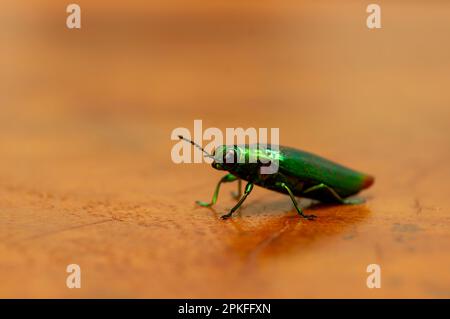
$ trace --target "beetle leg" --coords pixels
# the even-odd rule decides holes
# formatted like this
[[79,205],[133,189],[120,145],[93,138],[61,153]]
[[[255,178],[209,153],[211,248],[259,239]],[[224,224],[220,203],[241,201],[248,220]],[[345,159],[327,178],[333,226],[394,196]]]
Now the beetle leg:
[[298,206],[297,200],[296,200],[294,195],[288,186],[284,183],[280,183],[280,186],[287,190],[288,193],[299,215],[306,219],[311,220],[317,217],[314,215],[308,215],[304,214],[302,209]]
[[303,194],[305,194],[318,190],[327,190],[336,200],[338,202],[342,204],[360,204],[364,202],[364,199],[358,198],[342,198],[334,189],[330,187],[325,184],[321,183],[321,184],[316,185],[309,188],[304,191]]
[[203,207],[209,207],[213,205],[217,202],[218,194],[219,194],[220,186],[223,183],[232,182],[238,179],[237,178],[237,177],[232,174],[228,174],[221,178],[221,179],[218,183],[215,189],[212,199],[210,203],[200,201],[196,201],[197,204]]
[[234,199],[239,200],[242,195],[242,180],[240,179],[238,179],[238,192],[232,192],[231,194]]
[[253,183],[250,183],[250,182],[246,185],[245,189],[244,194],[235,206],[231,209],[229,213],[222,216],[221,217],[222,219],[226,219],[232,216],[233,213],[240,207],[252,190],[253,188]]

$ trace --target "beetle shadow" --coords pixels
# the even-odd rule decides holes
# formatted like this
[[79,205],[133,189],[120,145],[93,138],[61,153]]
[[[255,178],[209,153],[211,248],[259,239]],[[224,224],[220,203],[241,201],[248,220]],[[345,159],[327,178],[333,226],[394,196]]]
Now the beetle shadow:
[[319,243],[325,244],[330,240],[338,239],[351,240],[357,237],[357,225],[362,223],[370,216],[371,212],[366,205],[340,205],[316,203],[311,201],[306,207],[302,204],[305,214],[313,214],[318,217],[314,220],[307,220],[299,216],[294,208],[287,208],[285,200],[268,203],[261,201],[254,202],[243,210],[239,215],[226,221],[228,227],[232,229],[228,242],[229,246],[237,256],[250,263],[290,253],[305,253],[315,245]]

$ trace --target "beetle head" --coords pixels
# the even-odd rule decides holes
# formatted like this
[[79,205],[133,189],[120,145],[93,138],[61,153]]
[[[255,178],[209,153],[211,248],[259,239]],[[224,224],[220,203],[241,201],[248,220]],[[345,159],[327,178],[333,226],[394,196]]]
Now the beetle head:
[[218,147],[213,154],[214,160],[211,166],[216,169],[229,171],[238,176],[242,175],[250,176],[258,173],[262,167],[271,165],[271,161],[273,158],[270,151],[263,148],[258,148],[258,145],[231,145],[230,146],[224,145]]
[[220,145],[222,146],[217,147],[213,154],[214,158],[212,165],[212,167],[219,170],[223,170],[230,171],[235,169],[241,164],[245,162],[244,157],[243,158],[244,153],[242,149],[238,146],[234,145],[230,146],[224,145]]

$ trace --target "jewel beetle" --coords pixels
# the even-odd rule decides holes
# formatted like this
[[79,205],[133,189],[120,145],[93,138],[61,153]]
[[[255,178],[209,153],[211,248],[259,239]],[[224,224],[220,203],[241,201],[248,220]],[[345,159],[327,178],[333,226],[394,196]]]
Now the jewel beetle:
[[[374,177],[346,167],[314,154],[293,148],[284,146],[273,147],[269,145],[265,145],[265,152],[259,152],[259,148],[248,145],[221,145],[211,154],[205,151],[201,146],[179,135],[179,138],[188,142],[197,147],[209,157],[213,159],[212,167],[218,170],[229,171],[226,175],[220,179],[213,194],[211,202],[196,201],[199,206],[208,207],[216,204],[221,184],[238,181],[238,193],[233,195],[239,201],[229,212],[220,218],[228,219],[240,207],[256,185],[274,191],[288,195],[292,201],[296,210],[301,217],[308,219],[314,219],[316,215],[306,215],[298,204],[296,197],[308,198],[325,203],[348,204],[359,204],[365,201],[358,198],[347,198],[369,187],[374,183]],[[276,173],[270,174],[261,174],[260,168],[274,158],[278,160],[278,169]],[[264,160],[253,162],[249,161],[250,156],[255,156],[254,152],[258,152],[257,157]],[[242,194],[242,180],[248,181]]]

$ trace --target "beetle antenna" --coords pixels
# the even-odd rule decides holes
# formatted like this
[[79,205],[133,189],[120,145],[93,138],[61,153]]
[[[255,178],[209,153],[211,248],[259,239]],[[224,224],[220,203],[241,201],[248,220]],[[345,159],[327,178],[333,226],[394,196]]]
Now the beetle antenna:
[[194,142],[186,138],[181,135],[178,135],[179,139],[183,140],[190,143],[191,144],[199,149],[207,155],[204,156],[208,157],[213,158],[215,157],[213,156],[204,150],[201,146]]

